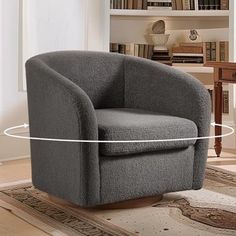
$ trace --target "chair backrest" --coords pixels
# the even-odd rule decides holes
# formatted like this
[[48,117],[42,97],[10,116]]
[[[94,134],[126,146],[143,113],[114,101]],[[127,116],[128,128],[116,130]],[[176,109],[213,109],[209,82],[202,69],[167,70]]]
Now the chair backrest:
[[100,52],[78,51],[62,51],[60,52],[54,52],[43,54],[36,56],[39,59],[52,69],[59,73],[68,79],[72,81],[82,88],[87,94],[90,98],[95,108],[109,108],[124,107],[124,57],[123,55],[104,53]]

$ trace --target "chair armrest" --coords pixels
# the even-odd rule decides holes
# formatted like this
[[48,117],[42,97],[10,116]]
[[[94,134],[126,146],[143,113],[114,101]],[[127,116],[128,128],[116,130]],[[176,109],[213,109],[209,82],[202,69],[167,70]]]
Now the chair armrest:
[[[126,107],[145,109],[163,113],[188,119],[194,121],[198,128],[198,136],[208,136],[209,134],[210,121],[211,117],[211,109],[210,96],[206,88],[196,79],[190,75],[165,65],[151,61],[132,57],[126,57],[125,62],[125,78],[126,84],[125,93],[125,103]],[[193,184],[194,188],[198,188],[202,183],[203,174],[205,165],[205,161],[207,156],[208,140],[198,140],[195,146],[196,153],[194,163],[194,179]]]
[[[95,112],[92,103],[86,93],[77,85],[49,67],[42,61],[36,58],[33,58],[26,62],[27,87],[29,115],[30,135],[36,137],[67,139],[75,139],[94,140],[98,139],[98,130]],[[99,192],[100,184],[99,180],[98,143],[77,143],[55,142],[39,141],[31,140],[31,148],[33,175],[33,183],[39,188],[57,196],[76,202],[81,205],[93,205],[99,202]],[[45,189],[46,184],[43,182],[46,175],[52,182],[50,189]]]

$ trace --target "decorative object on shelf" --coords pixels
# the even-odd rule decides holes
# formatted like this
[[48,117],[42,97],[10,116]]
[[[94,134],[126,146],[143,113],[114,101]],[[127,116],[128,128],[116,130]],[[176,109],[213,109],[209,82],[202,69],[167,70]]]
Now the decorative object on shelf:
[[154,23],[152,27],[152,34],[150,34],[152,40],[154,44],[154,50],[164,50],[164,51],[168,50],[166,46],[166,44],[168,41],[170,34],[165,34],[165,22],[162,20],[161,20],[154,22]]
[[194,41],[198,39],[199,35],[197,31],[198,30],[193,29],[191,30],[190,31],[189,39],[192,41]]
[[157,61],[164,64],[171,65],[172,65],[171,57],[169,55],[169,51],[167,47],[166,46],[166,42],[167,44],[170,35],[169,34],[165,34],[165,23],[163,20],[159,20],[159,21],[154,22],[152,26],[152,34],[150,34],[152,40],[154,44],[154,49],[153,51],[152,60]]

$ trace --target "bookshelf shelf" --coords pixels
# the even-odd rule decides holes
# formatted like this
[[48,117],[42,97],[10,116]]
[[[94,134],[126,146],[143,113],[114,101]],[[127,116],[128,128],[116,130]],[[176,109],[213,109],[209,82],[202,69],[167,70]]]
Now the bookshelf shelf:
[[229,15],[229,11],[227,10],[131,10],[111,9],[110,12],[110,16],[121,16],[150,17],[160,17],[158,16],[165,17],[228,17]]
[[214,70],[212,67],[207,67],[195,66],[189,67],[191,66],[173,66],[173,68],[175,68],[184,72],[189,73],[201,73],[212,74]]

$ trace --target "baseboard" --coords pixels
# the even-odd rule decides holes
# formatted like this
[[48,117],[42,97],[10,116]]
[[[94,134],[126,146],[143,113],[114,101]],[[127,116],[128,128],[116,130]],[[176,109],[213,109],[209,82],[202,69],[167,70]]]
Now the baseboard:
[[[20,159],[29,158],[30,154],[30,144],[29,140],[20,139],[9,137],[1,133],[0,136],[0,147],[1,145],[0,152],[0,162],[11,160],[16,160]],[[21,135],[26,135],[27,137],[28,133],[25,131],[19,130],[18,132],[14,132],[14,134]]]

